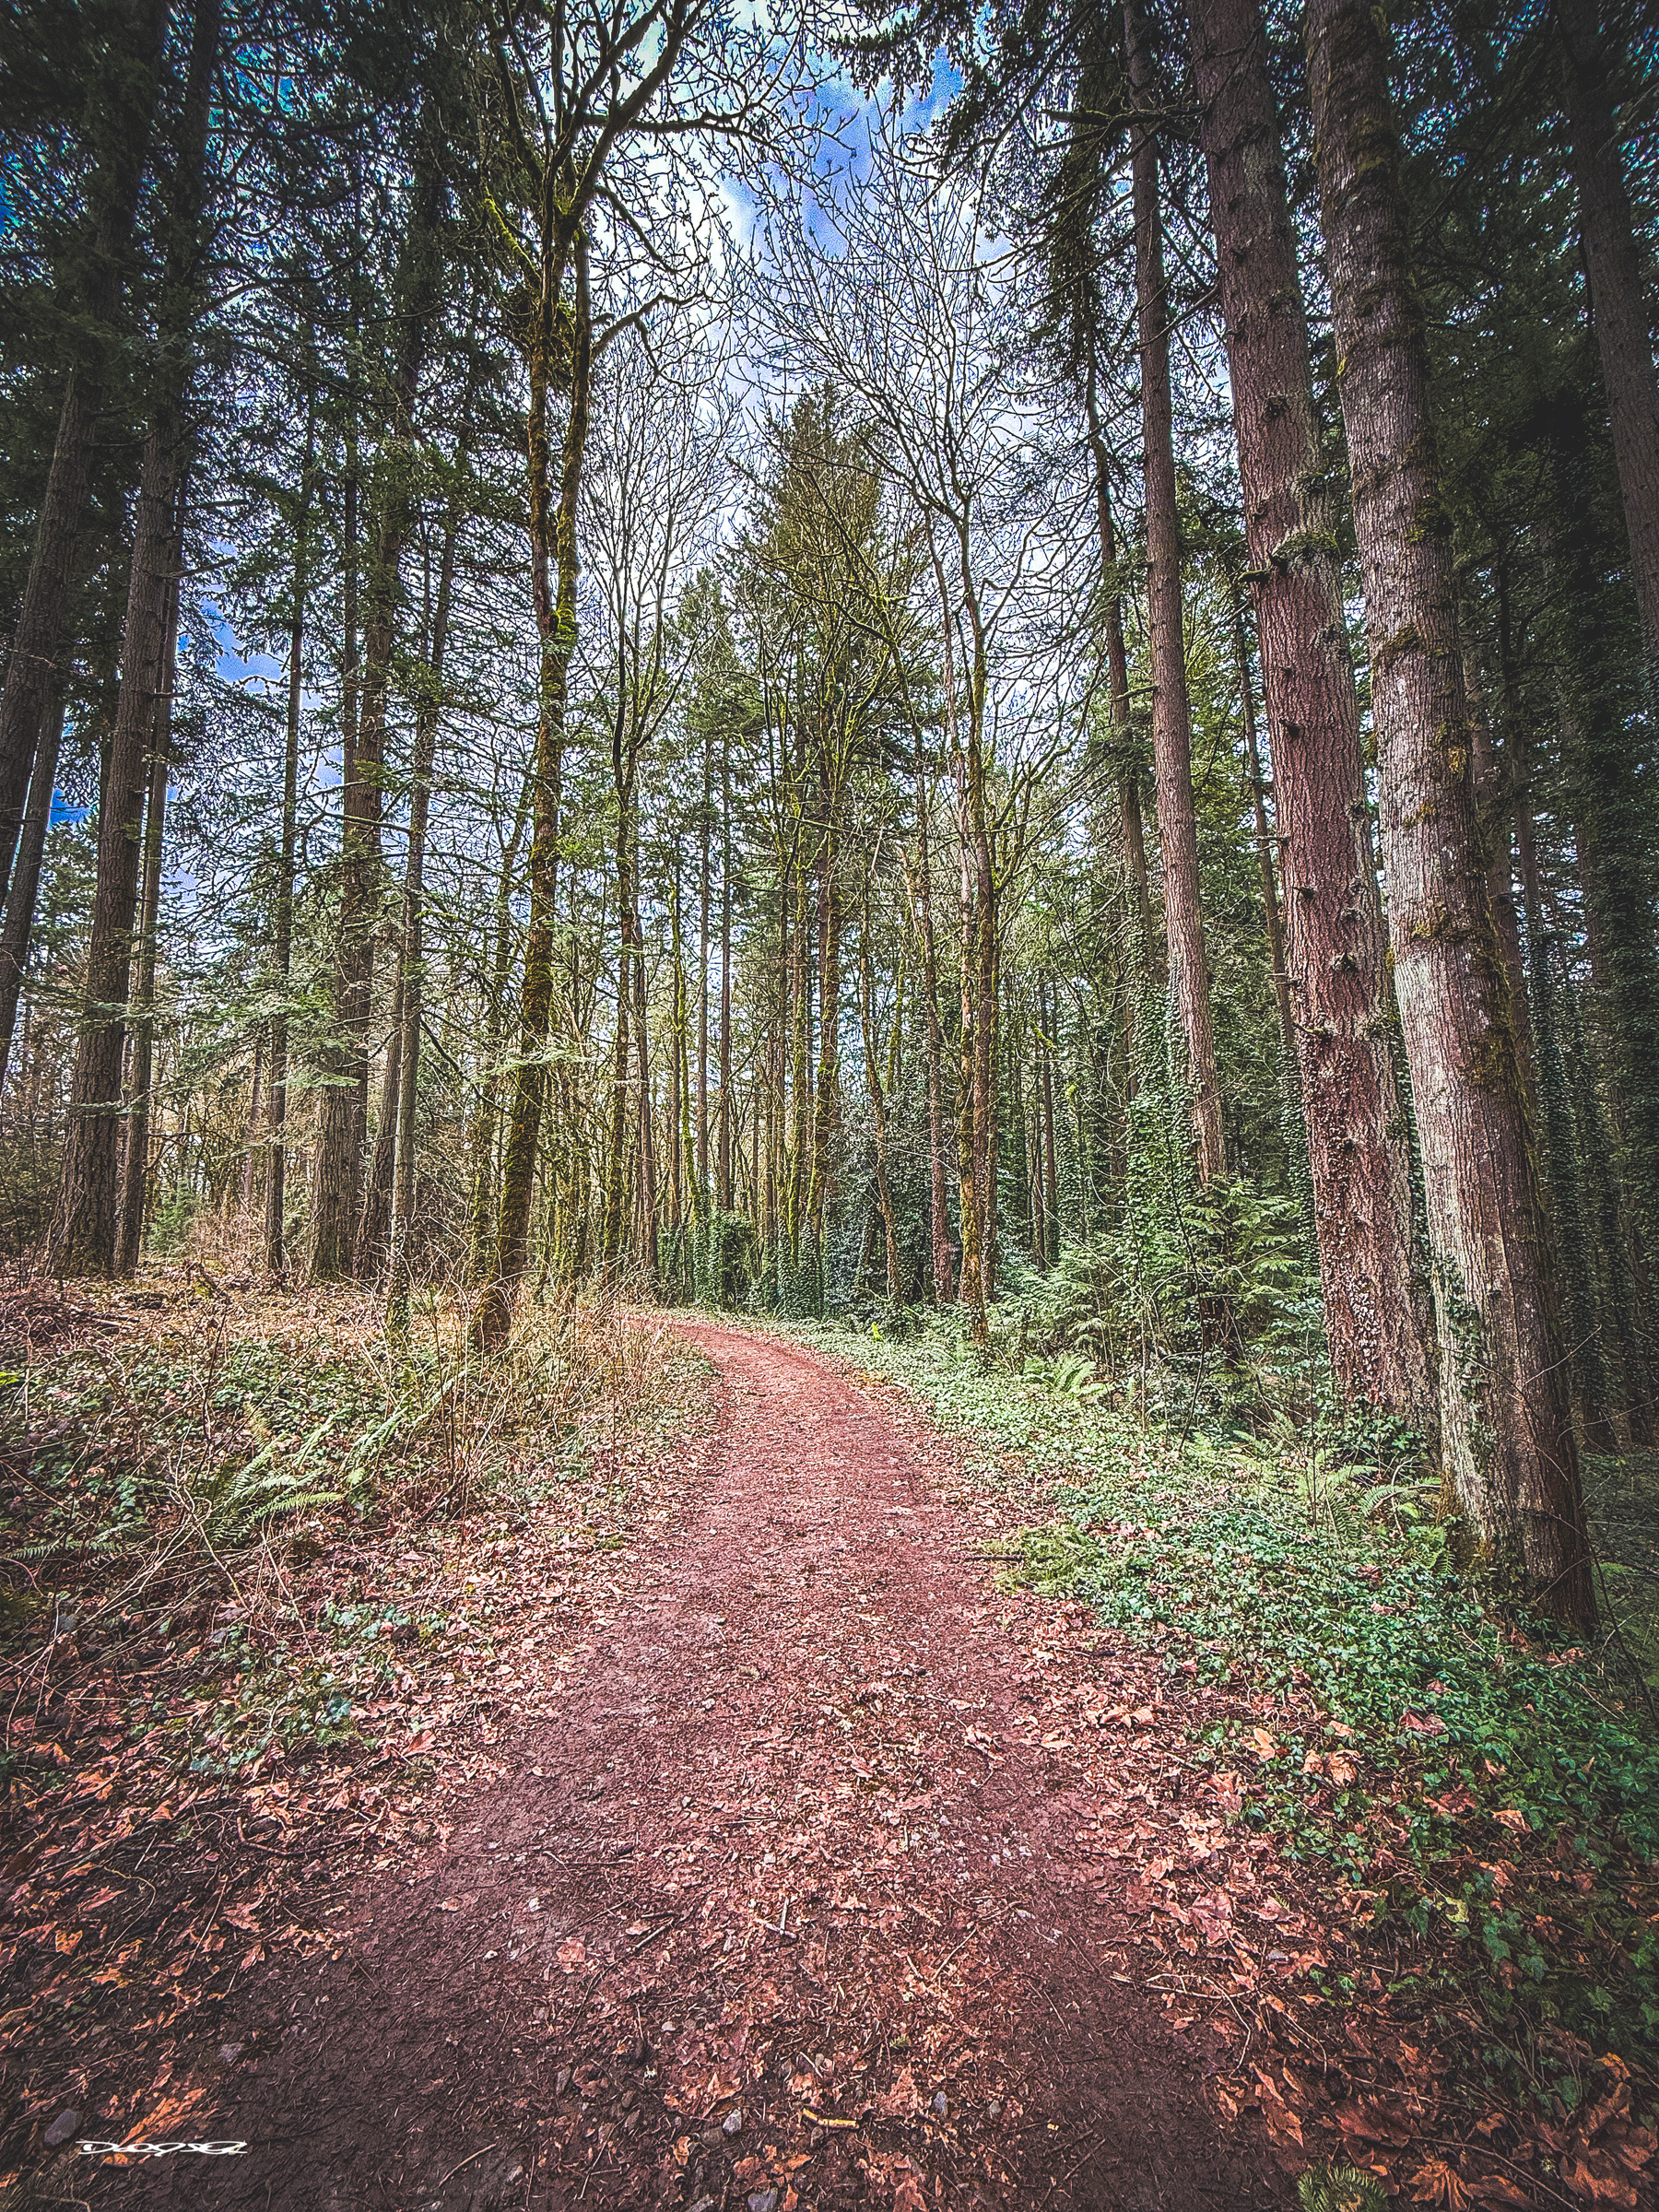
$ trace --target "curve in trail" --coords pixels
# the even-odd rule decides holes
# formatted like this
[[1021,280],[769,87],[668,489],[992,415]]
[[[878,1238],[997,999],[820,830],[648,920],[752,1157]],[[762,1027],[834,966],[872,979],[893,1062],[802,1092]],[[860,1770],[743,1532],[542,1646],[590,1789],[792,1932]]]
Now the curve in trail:
[[[336,1954],[270,1977],[246,2015],[260,2062],[229,2076],[210,2132],[249,2138],[249,2155],[99,2174],[98,2203],[477,2212],[592,2206],[748,2206],[754,2212],[851,2205],[1241,2208],[1286,2202],[1286,2181],[1264,2146],[1222,2134],[1201,2093],[1198,2059],[1172,2035],[1127,1964],[1121,1904],[1100,1886],[1100,1813],[1065,1740],[1021,1725],[1034,1659],[971,1552],[971,1528],[930,1480],[928,1446],[854,1382],[802,1349],[725,1327],[683,1324],[718,1369],[715,1422],[697,1445],[687,1512],[639,1554],[630,1605],[609,1620],[555,1721],[526,1724],[498,1793],[462,1807],[444,1853],[413,1886],[359,1876]],[[1061,1664],[1103,1673],[1077,1617]],[[1105,1856],[1134,1876],[1134,1826],[1121,1823]]]

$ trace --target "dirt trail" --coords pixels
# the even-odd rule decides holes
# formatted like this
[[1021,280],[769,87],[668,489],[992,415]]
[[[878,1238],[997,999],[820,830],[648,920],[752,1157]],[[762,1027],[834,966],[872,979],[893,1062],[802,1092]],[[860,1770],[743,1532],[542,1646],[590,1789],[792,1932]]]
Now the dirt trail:
[[770,2212],[850,2205],[1240,2208],[1288,2203],[1290,2187],[1262,2137],[1222,2131],[1201,2093],[1206,2045],[1177,2036],[1142,1984],[1149,1967],[1127,1944],[1124,1893],[1138,1878],[1135,1814],[1094,1787],[1112,1740],[1057,1725],[1053,1688],[1088,1681],[1139,1704],[1155,1695],[1147,1662],[1094,1640],[1082,1615],[999,1598],[970,1548],[975,1532],[930,1479],[929,1445],[867,1392],[808,1354],[730,1329],[687,1324],[721,1374],[684,1516],[638,1555],[631,1604],[597,1632],[552,1722],[525,1724],[495,1796],[472,1804],[413,1883],[357,1877],[335,1956],[268,1967],[238,2001],[217,2106],[192,2132],[250,2140],[249,2155],[75,2174],[91,2204],[453,2212],[656,2204]]

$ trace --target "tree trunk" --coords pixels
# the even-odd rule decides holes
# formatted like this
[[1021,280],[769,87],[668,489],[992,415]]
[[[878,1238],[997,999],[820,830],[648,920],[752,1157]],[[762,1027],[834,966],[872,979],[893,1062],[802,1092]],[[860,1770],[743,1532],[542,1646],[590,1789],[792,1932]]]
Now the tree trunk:
[[1276,823],[1287,888],[1286,944],[1293,1069],[1299,1070],[1331,1363],[1342,1397],[1433,1425],[1431,1317],[1413,1266],[1409,1139],[1388,1035],[1385,934],[1366,807],[1359,709],[1345,633],[1335,491],[1321,458],[1307,327],[1259,0],[1191,0],[1192,39],[1203,126],[1273,764]]
[[[586,238],[579,228],[571,244],[576,277],[568,329],[570,381],[557,512],[549,512],[547,416],[547,384],[556,336],[555,312],[562,307],[562,263],[548,271],[532,347],[529,427],[530,524],[535,602],[541,645],[540,710],[535,747],[530,865],[531,906],[520,1007],[521,1049],[512,1103],[495,1252],[474,1331],[480,1347],[498,1345],[508,1335],[518,1285],[527,1265],[530,1221],[546,1079],[545,1056],[550,1024],[562,757],[570,663],[577,637],[578,506],[591,403],[593,337]],[[549,594],[548,553],[557,574],[557,601]]]
[[717,1137],[718,1204],[724,1211],[732,1207],[732,975],[733,870],[730,736],[729,727],[722,732],[721,977],[718,1065],[720,1089]]
[[[265,1197],[265,1268],[273,1282],[280,1282],[286,1274],[285,1226],[288,1051],[288,995],[291,979],[293,920],[297,863],[299,759],[303,688],[303,653],[309,575],[309,538],[314,483],[315,382],[308,393],[306,441],[298,514],[295,519],[288,665],[282,808],[273,913],[273,966],[276,1006],[271,1017],[268,1082],[270,1153]],[[308,359],[313,354],[314,334],[308,333]]]
[[915,741],[917,840],[914,857],[906,861],[906,884],[923,955],[922,998],[927,1082],[929,1144],[930,1238],[933,1293],[936,1305],[949,1305],[955,1299],[954,1265],[947,1208],[943,1068],[943,1042],[938,1006],[937,965],[933,915],[928,793],[929,779],[919,730]]
[[147,1205],[154,1033],[154,1006],[165,814],[171,752],[171,713],[177,646],[180,587],[174,577],[161,691],[156,702],[148,788],[145,814],[138,947],[138,971],[132,1007],[133,1047],[128,1088],[129,1100],[116,1273],[129,1278],[137,1267]]
[[[635,946],[631,971],[640,1097],[637,1120],[641,1229],[640,1253],[647,1296],[655,1297],[659,1278],[659,1251],[657,1220],[658,1189],[650,1063],[643,930],[638,910],[637,888],[634,930]],[[634,886],[640,882],[640,859],[636,809],[632,862]]]
[[1042,978],[1039,976],[1039,1017],[1042,1030],[1041,1048],[1043,1185],[1047,1222],[1046,1246],[1051,1265],[1059,1257],[1061,1240],[1055,1129],[1053,1093],[1053,1077],[1057,1023],[1057,1005],[1052,1014],[1045,1014]]
[[709,1064],[709,965],[711,935],[712,800],[712,731],[704,736],[702,801],[700,817],[699,993],[697,1051],[697,1126],[696,1168],[699,1216],[706,1214],[709,1186],[710,1126],[708,1080]]
[[1566,61],[1564,87],[1583,244],[1598,349],[1608,401],[1614,453],[1630,548],[1631,577],[1641,617],[1648,663],[1650,708],[1659,707],[1659,383],[1651,339],[1652,324],[1643,283],[1642,255],[1621,163],[1606,47],[1597,23],[1595,0],[1555,0],[1555,16]]
[[475,1284],[487,1281],[492,1261],[496,1184],[495,1156],[499,1131],[501,1083],[500,1053],[512,962],[512,893],[518,855],[530,810],[535,780],[534,769],[522,784],[509,839],[504,846],[495,900],[493,957],[485,992],[484,1028],[480,1044],[480,1085],[470,1136],[471,1161],[467,1279]]
[[[429,643],[418,709],[411,767],[411,794],[404,888],[399,994],[400,1040],[387,1311],[387,1328],[394,1335],[406,1331],[412,1282],[410,1253],[417,1186],[417,1116],[424,990],[424,861],[446,650],[463,513],[459,490],[453,496],[445,523]],[[453,459],[457,468],[465,463],[469,441],[472,392],[470,387]]]
[[827,777],[819,776],[824,810],[818,862],[819,896],[818,1052],[814,1102],[811,1168],[806,1209],[812,1248],[822,1276],[831,1170],[831,1147],[839,1119],[840,1095],[841,948],[842,922],[838,827],[840,794]]
[[[88,253],[72,327],[83,335],[65,382],[53,450],[0,701],[0,891],[6,889],[36,748],[55,696],[65,688],[63,653],[105,386],[112,371],[113,325],[120,309],[157,102],[162,49],[170,10],[167,0],[135,0],[114,13],[117,26],[95,71],[87,114],[96,151],[88,190]],[[211,13],[217,26],[217,5],[206,0],[197,25]],[[190,171],[191,148],[181,147],[181,172]],[[195,157],[196,184],[200,187],[200,150]]]
[[322,1100],[312,1193],[311,1279],[332,1282],[359,1272],[357,1238],[365,1139],[374,956],[383,885],[381,835],[383,804],[385,726],[398,620],[402,562],[414,519],[414,409],[436,300],[441,180],[431,169],[418,176],[393,290],[402,321],[392,382],[392,412],[378,456],[363,617],[363,659],[353,748],[342,788],[340,894],[333,991],[333,1039]]
[[181,133],[165,214],[167,243],[157,310],[159,346],[135,516],[116,715],[100,806],[98,863],[86,985],[57,1202],[49,1243],[51,1265],[58,1274],[108,1275],[116,1266],[122,1129],[121,1086],[139,863],[138,835],[159,695],[172,685],[166,652],[175,618],[187,441],[184,410],[194,364],[194,341],[205,272],[206,146],[220,31],[219,0],[200,0],[193,28]]
[[403,994],[406,962],[398,944],[390,1022],[387,1029],[382,1086],[373,1144],[362,1186],[360,1212],[354,1237],[352,1272],[356,1280],[368,1282],[377,1278],[386,1255],[391,1220],[403,1030]]
[[1095,485],[1097,529],[1100,551],[1112,732],[1119,756],[1113,767],[1119,803],[1119,831],[1139,952],[1147,974],[1163,983],[1162,967],[1153,930],[1150,888],[1141,797],[1141,764],[1133,729],[1122,593],[1117,575],[1118,553],[1111,496],[1110,456],[1100,411],[1094,299],[1091,290],[1087,300],[1085,331],[1088,352],[1085,380],[1085,401]]
[[616,1008],[602,1224],[601,1260],[606,1281],[615,1284],[620,1275],[623,1254],[628,1127],[627,1106],[630,1040],[631,970],[636,955],[637,913],[632,877],[631,816],[635,761],[619,725],[625,710],[618,701],[612,744],[618,809],[615,858],[618,907],[618,938]]
[[262,1080],[265,1069],[265,1031],[263,1026],[255,1031],[253,1062],[251,1079],[247,1126],[248,1137],[243,1155],[241,1212],[244,1218],[251,1212],[253,1194],[259,1119],[262,1103]]
[[1202,915],[1191,759],[1191,713],[1185,665],[1176,475],[1173,456],[1168,313],[1155,117],[1158,103],[1139,0],[1125,0],[1125,34],[1132,97],[1132,178],[1141,382],[1148,576],[1148,626],[1153,677],[1152,737],[1171,987],[1186,1042],[1188,1086],[1200,1177],[1207,1183],[1225,1175],[1226,1159]]
[[1491,912],[1472,784],[1470,731],[1456,622],[1451,525],[1439,480],[1422,316],[1405,260],[1406,219],[1382,37],[1365,0],[1309,0],[1306,25],[1320,197],[1370,640],[1391,947],[1423,1165],[1441,1344],[1441,1438],[1449,1490],[1489,1559],[1526,1574],[1546,1607],[1582,1625],[1595,1614],[1564,1352],[1548,1260],[1548,1223],[1527,1128],[1507,983]]
[[60,682],[49,705],[36,754],[0,936],[0,1088],[3,1092],[16,1028],[17,1009],[26,972],[45,843],[50,828],[54,781],[65,714],[65,690]]
[[134,926],[139,888],[140,834],[151,733],[162,684],[179,536],[174,509],[179,488],[177,412],[173,408],[154,422],[147,441],[132,562],[116,718],[100,788],[97,871],[84,996],[57,1199],[49,1244],[49,1265],[60,1275],[109,1275],[116,1269],[123,1123],[121,1089]]

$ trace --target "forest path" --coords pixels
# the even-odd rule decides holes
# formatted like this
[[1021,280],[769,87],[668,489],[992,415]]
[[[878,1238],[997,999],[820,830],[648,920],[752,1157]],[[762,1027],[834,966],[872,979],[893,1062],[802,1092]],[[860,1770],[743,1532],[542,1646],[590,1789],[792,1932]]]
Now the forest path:
[[1151,1843],[1128,1759],[1155,1735],[1150,1663],[1112,1641],[1097,1646],[1085,1615],[993,1592],[970,1521],[929,1476],[935,1440],[813,1354],[732,1328],[682,1324],[717,1368],[716,1411],[678,1519],[638,1552],[629,1604],[607,1618],[550,1721],[525,1722],[506,1752],[508,1778],[461,1809],[444,1849],[417,1880],[356,1877],[337,1951],[274,1971],[246,1998],[250,2059],[229,2069],[205,2136],[248,2138],[245,2158],[185,2158],[96,2174],[95,2203],[461,2212],[584,2206],[712,2207],[960,2206],[1241,2207],[1288,2204],[1291,2189],[1261,2136],[1224,2133],[1200,2092],[1206,2046],[1181,2040],[1144,1988],[1123,1899]]

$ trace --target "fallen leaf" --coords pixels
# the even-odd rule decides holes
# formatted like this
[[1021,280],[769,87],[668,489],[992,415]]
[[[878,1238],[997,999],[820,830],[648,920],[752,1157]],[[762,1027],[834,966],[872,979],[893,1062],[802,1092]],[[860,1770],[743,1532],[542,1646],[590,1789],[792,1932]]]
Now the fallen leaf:
[[1265,1729],[1259,1726],[1251,1731],[1250,1741],[1261,1759],[1269,1761],[1278,1757],[1280,1747]]
[[1413,2201],[1445,2206],[1447,2212],[1454,2212],[1470,2201],[1467,2191],[1457,2174],[1440,2158],[1430,2158],[1408,2178],[1413,2187]]
[[1502,1808],[1495,1811],[1493,1818],[1500,1823],[1519,1833],[1531,1833],[1530,1826],[1524,1812],[1517,1808]]

